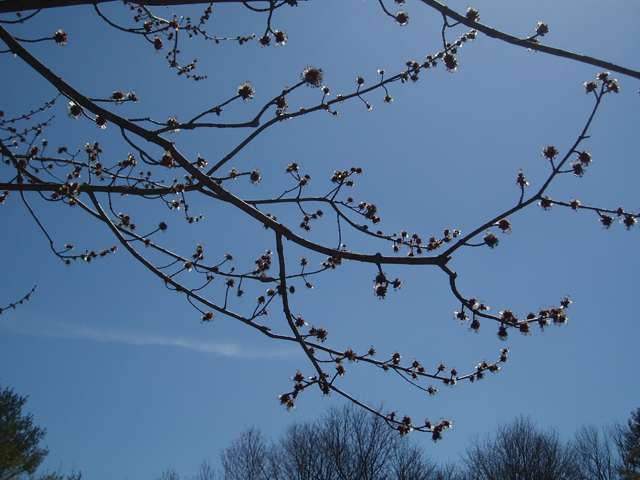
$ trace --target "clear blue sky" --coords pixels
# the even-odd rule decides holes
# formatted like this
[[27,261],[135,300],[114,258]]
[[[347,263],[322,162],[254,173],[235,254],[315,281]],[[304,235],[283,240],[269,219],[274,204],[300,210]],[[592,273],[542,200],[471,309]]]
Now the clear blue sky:
[[[247,426],[258,425],[274,439],[292,422],[310,420],[342,399],[310,390],[300,396],[295,413],[278,406],[277,395],[291,388],[290,376],[311,370],[293,345],[274,343],[220,315],[205,325],[183,297],[170,292],[121,248],[115,255],[87,264],[62,265],[14,192],[0,208],[0,306],[16,300],[36,284],[40,285],[29,302],[0,316],[0,383],[30,397],[26,408],[48,432],[45,441],[51,450],[44,468],[80,469],[86,479],[154,479],[168,467],[190,476],[206,458],[217,466],[219,452]],[[462,295],[481,298],[496,311],[508,308],[520,316],[557,304],[564,295],[571,295],[568,325],[498,340],[497,327],[486,320],[477,335],[452,318],[458,306],[442,273],[434,268],[385,267],[385,272],[406,282],[383,302],[372,295],[373,267],[349,263],[314,280],[314,291],[296,293],[296,308],[310,322],[329,330],[329,346],[363,352],[373,344],[381,357],[400,351],[406,361],[417,358],[429,369],[441,362],[466,374],[485,358],[491,362],[505,346],[512,354],[500,372],[474,384],[463,383],[431,397],[407,386],[395,375],[348,363],[342,386],[359,398],[417,418],[453,419],[455,426],[435,445],[428,435],[411,434],[437,459],[457,459],[469,438],[519,414],[529,415],[543,427],[555,427],[566,438],[582,424],[624,421],[639,404],[640,333],[636,303],[639,275],[638,226],[628,232],[619,223],[604,231],[593,212],[532,207],[512,217],[513,233],[500,236],[499,247],[462,250],[448,265],[458,272]],[[283,169],[294,160],[313,178],[306,194],[325,195],[332,171],[361,165],[365,172],[349,195],[378,205],[382,230],[418,232],[424,239],[450,228],[467,232],[518,202],[517,173],[522,168],[535,189],[550,171],[540,152],[548,144],[566,153],[585,124],[595,98],[585,95],[582,82],[594,79],[600,69],[526,50],[481,36],[461,49],[457,73],[446,72],[442,67],[422,73],[418,84],[392,84],[393,104],[385,105],[380,90],[365,96],[373,111],[357,100],[340,105],[339,117],[318,113],[273,126],[233,160],[238,169],[260,168],[264,181],[256,188],[244,179],[228,186],[235,194],[249,198],[278,194],[287,184]],[[88,6],[45,11],[26,24],[6,27],[17,37],[38,39],[61,28],[69,33],[69,44],[63,47],[47,42],[27,46],[48,67],[90,97],[107,97],[113,90],[136,91],[141,103],[113,108],[123,116],[186,119],[233,96],[239,83],[251,80],[256,98],[225,108],[226,120],[249,119],[285,86],[295,84],[306,65],[322,68],[332,96],[353,92],[357,75],[365,77],[366,86],[378,81],[377,68],[399,73],[407,60],[419,60],[440,50],[441,15],[416,1],[406,3],[410,24],[401,28],[382,12],[377,1],[315,1],[277,11],[271,24],[290,35],[286,46],[260,48],[257,42],[215,44],[197,39],[181,44],[184,60],[198,57],[198,71],[210,78],[197,84],[175,76],[149,43],[106,26]],[[538,20],[550,24],[545,43],[638,69],[640,7],[634,1],[496,1],[477,4],[482,22],[518,36],[532,35]],[[549,193],[558,200],[580,199],[584,204],[638,211],[640,98],[638,81],[617,74],[622,93],[607,96],[584,145],[595,159],[584,177],[562,176]],[[180,215],[147,202],[123,197],[115,210],[136,213],[141,222],[167,221],[166,245],[187,253],[203,242],[208,262],[233,253],[240,271],[275,243],[263,229],[210,202],[193,200],[192,210],[205,216],[199,225],[187,225]],[[57,242],[75,244],[77,251],[106,248],[117,243],[106,228],[76,210],[27,196]],[[5,54],[0,59],[1,108],[10,117],[38,107],[57,93],[20,60]],[[66,101],[57,102],[53,124],[43,134],[53,148],[65,145],[71,151],[98,140],[112,164],[128,153],[115,130],[67,118]],[[248,133],[224,130],[167,135],[190,158],[200,153],[211,162],[222,157]],[[215,5],[209,31],[221,37],[264,33],[266,17],[239,6]],[[371,244],[350,231],[343,240],[355,251],[392,253],[390,244]],[[289,98],[290,110],[318,104],[322,92],[306,88]],[[335,243],[335,222],[328,217],[314,224],[309,237]],[[118,3],[102,7],[113,19],[126,19],[128,11]],[[203,8],[173,7],[157,13],[198,16]],[[297,225],[299,213],[280,207],[272,213]],[[464,13],[469,2],[451,1],[449,6]],[[283,318],[274,306],[269,321],[278,326]],[[287,244],[294,262],[304,253]]]

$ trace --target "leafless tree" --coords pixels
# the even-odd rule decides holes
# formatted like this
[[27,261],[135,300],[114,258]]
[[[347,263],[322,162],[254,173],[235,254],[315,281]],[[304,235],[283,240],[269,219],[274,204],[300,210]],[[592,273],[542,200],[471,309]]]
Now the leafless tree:
[[176,470],[174,469],[168,468],[170,469],[165,470],[158,479],[159,480],[180,480],[180,476]]
[[296,480],[304,480],[308,479],[327,480],[335,477],[335,463],[326,455],[320,454],[323,450],[328,439],[323,430],[317,428],[316,424],[308,423],[296,423],[286,429],[279,442],[280,447],[276,457],[278,461],[274,462],[277,478]]
[[454,476],[444,476],[444,470],[438,467],[433,459],[425,456],[423,449],[417,445],[407,442],[401,442],[398,448],[394,449],[391,453],[391,457],[390,462],[391,466],[389,475],[387,478],[395,480],[454,480]]
[[476,438],[466,452],[465,460],[470,480],[577,480],[581,478],[576,470],[571,448],[560,441],[558,433],[554,430],[544,431],[539,430],[531,420],[522,416],[509,423],[500,425],[494,437],[489,437],[484,439]]
[[602,429],[594,425],[588,425],[580,428],[575,434],[571,447],[576,460],[576,464],[581,476],[585,480],[614,480],[618,478],[617,471],[617,465],[619,461],[614,440],[611,429]]
[[193,478],[193,480],[216,480],[217,476],[217,472],[211,465],[210,461],[203,461],[200,466]]
[[297,423],[287,428],[279,440],[268,447],[266,442],[254,428],[244,431],[222,455],[225,479],[248,478],[261,478],[275,480],[348,480],[356,478],[362,480],[436,480],[440,478],[455,478],[440,476],[435,462],[424,455],[422,448],[388,428],[384,420],[353,405],[348,405],[341,408],[332,408],[314,422]]
[[[343,386],[342,379],[350,362],[397,373],[420,389],[434,395],[438,388],[417,383],[421,380],[450,385],[463,380],[478,380],[507,360],[507,349],[461,373],[442,364],[431,370],[417,360],[407,363],[399,350],[379,357],[364,337],[356,339],[360,351],[326,342],[329,332],[317,324],[292,297],[298,289],[311,288],[314,277],[342,268],[347,260],[369,266],[374,296],[381,299],[402,287],[404,281],[387,273],[386,268],[435,268],[444,272],[458,307],[456,317],[477,331],[483,321],[495,322],[503,340],[511,330],[527,334],[533,325],[564,324],[570,299],[522,317],[506,306],[493,313],[471,293],[459,291],[456,274],[447,263],[463,249],[497,246],[500,234],[511,231],[510,217],[528,207],[580,209],[591,212],[608,229],[617,217],[628,229],[637,222],[638,212],[549,198],[549,186],[562,175],[582,175],[591,162],[591,154],[583,148],[593,120],[602,103],[621,88],[611,72],[640,79],[640,73],[625,67],[541,44],[549,26],[539,21],[528,36],[516,37],[482,24],[476,8],[459,13],[434,0],[415,2],[442,15],[442,42],[420,62],[410,61],[398,72],[379,71],[378,81],[366,87],[364,78],[358,76],[352,91],[331,99],[320,68],[307,66],[292,85],[275,92],[254,117],[239,121],[224,121],[227,109],[254,98],[254,85],[245,81],[227,98],[216,98],[185,122],[170,115],[167,121],[149,117],[127,118],[116,111],[121,103],[137,103],[137,92],[114,89],[95,98],[75,88],[28,50],[31,42],[48,41],[62,46],[71,41],[67,31],[53,28],[42,37],[15,38],[12,29],[51,8],[68,8],[72,5],[93,5],[97,21],[107,22],[118,32],[148,41],[150,50],[165,52],[170,69],[186,79],[200,81],[196,60],[183,62],[182,41],[187,37],[198,37],[216,44],[226,41],[244,43],[254,40],[263,46],[286,43],[287,34],[271,26],[280,9],[297,5],[297,0],[225,0],[266,16],[265,34],[256,36],[219,37],[206,29],[213,7],[206,6],[197,20],[176,15],[165,18],[152,6],[208,3],[201,0],[159,0],[125,4],[130,20],[110,19],[101,8],[108,0],[6,0],[0,4],[1,21],[0,38],[5,43],[4,58],[18,57],[57,92],[56,99],[68,103],[68,116],[122,133],[118,147],[91,142],[75,153],[78,145],[61,146],[55,153],[41,137],[51,121],[45,117],[55,99],[32,112],[26,108],[0,120],[0,149],[4,163],[0,176],[0,202],[15,192],[44,233],[54,254],[67,264],[79,259],[88,262],[114,253],[118,247],[107,245],[80,253],[52,237],[34,202],[39,200],[74,207],[108,228],[115,243],[148,269],[169,291],[182,292],[203,322],[210,322],[216,314],[223,314],[271,339],[299,345],[309,362],[307,370],[295,373],[293,387],[278,398],[286,408],[294,408],[297,396],[310,387],[316,387],[324,394],[337,393],[382,418],[403,435],[412,430],[430,432],[437,441],[451,422],[412,422],[410,416],[384,413],[361,402]],[[345,192],[364,171],[356,165],[330,165],[331,186],[321,193],[305,196],[310,179],[299,162],[285,160],[282,166],[291,183],[279,193],[258,198],[234,194],[227,184],[242,177],[257,185],[263,180],[260,171],[244,163],[237,154],[258,136],[285,120],[295,121],[307,115],[336,114],[342,102],[363,102],[370,109],[369,95],[376,91],[391,103],[390,86],[418,80],[421,74],[439,65],[452,72],[457,70],[460,50],[481,34],[516,46],[596,66],[602,73],[584,85],[593,108],[570,147],[563,153],[550,144],[542,152],[550,170],[545,180],[532,192],[523,172],[514,175],[520,196],[507,210],[491,212],[466,234],[452,228],[427,237],[398,228],[393,234],[376,229],[381,219],[374,200],[357,202]],[[203,240],[174,248],[162,244],[168,223],[147,213],[144,202],[155,202],[183,214],[188,225],[201,220],[190,204],[203,205],[210,211],[228,208],[254,222],[258,232],[267,229],[272,237],[256,247],[261,254],[241,260]],[[169,134],[206,130],[223,135],[231,129],[249,132],[234,148],[207,159],[182,153],[180,139]],[[323,216],[324,210],[331,213],[336,241],[316,242],[306,234]],[[354,252],[345,246],[347,232],[391,248],[397,253],[383,256],[381,247]],[[382,13],[401,26],[408,24],[410,14],[402,9],[392,14],[386,1],[380,0]],[[287,102],[294,94],[304,96],[305,106],[293,112]],[[277,218],[267,210],[271,208],[295,210]],[[278,311],[279,323],[265,321],[269,312]],[[175,179],[168,184],[156,180],[168,174]],[[56,138],[57,145],[66,144],[66,138]],[[523,420],[519,427],[531,429]]]
[[459,462],[450,461],[450,462],[439,464],[436,469],[434,475],[433,480],[468,480],[470,478],[463,462],[459,461]]
[[180,475],[175,469],[171,468],[166,469],[157,480],[181,480],[181,477],[184,480],[216,480],[221,479],[219,472],[214,469],[209,461],[203,461],[200,465],[198,470],[193,477],[182,477]]
[[250,428],[243,431],[242,435],[237,439],[226,449],[222,452],[221,457],[225,480],[241,480],[249,478],[259,480],[266,480],[271,478],[269,474],[269,448],[266,441],[261,432],[258,428]]

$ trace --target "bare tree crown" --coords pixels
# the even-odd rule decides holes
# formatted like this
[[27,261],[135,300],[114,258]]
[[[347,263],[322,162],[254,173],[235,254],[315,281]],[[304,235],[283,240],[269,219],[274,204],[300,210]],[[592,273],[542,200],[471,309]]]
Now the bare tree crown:
[[[435,395],[441,386],[482,379],[489,372],[497,372],[508,357],[507,347],[464,371],[441,363],[425,364],[415,358],[422,352],[376,351],[364,333],[347,345],[335,344],[319,313],[306,311],[299,292],[313,289],[315,280],[356,264],[366,265],[372,302],[381,301],[403,288],[406,268],[440,270],[451,291],[453,316],[473,331],[495,324],[498,337],[505,340],[512,331],[527,335],[533,328],[566,323],[570,297],[527,314],[507,305],[493,309],[462,287],[449,261],[464,251],[485,255],[513,230],[513,218],[526,209],[587,211],[607,230],[617,222],[629,230],[638,222],[639,212],[615,206],[583,204],[578,199],[557,197],[553,188],[561,177],[584,177],[594,160],[587,144],[598,111],[629,77],[640,78],[639,72],[606,61],[548,46],[544,41],[552,26],[535,21],[528,35],[516,37],[481,23],[481,10],[470,7],[461,13],[433,0],[415,1],[412,9],[430,9],[441,17],[441,41],[420,60],[410,60],[394,70],[381,69],[366,78],[356,72],[350,90],[338,95],[326,82],[321,64],[302,67],[295,78],[288,78],[279,90],[257,97],[259,86],[242,77],[233,92],[213,92],[188,119],[166,107],[160,119],[140,104],[146,92],[117,86],[98,95],[75,88],[69,77],[29,51],[32,43],[50,42],[52,50],[75,42],[72,28],[53,27],[47,32],[31,32],[27,39],[12,34],[13,29],[48,14],[48,9],[85,5],[95,9],[94,21],[108,23],[115,34],[130,35],[130,41],[146,43],[150,55],[163,55],[170,71],[182,78],[185,86],[208,81],[195,58],[189,57],[186,41],[190,38],[216,44],[240,44],[247,48],[271,48],[298,41],[276,26],[279,12],[299,6],[297,0],[225,1],[265,19],[264,30],[256,34],[216,35],[211,20],[216,6],[199,1],[123,2],[115,18],[107,1],[55,0],[10,0],[0,3],[0,38],[5,44],[1,61],[9,63],[17,57],[28,65],[46,87],[58,93],[34,110],[0,111],[0,147],[3,163],[0,170],[0,201],[7,209],[22,201],[62,263],[91,262],[123,250],[142,265],[169,291],[181,292],[205,324],[222,314],[269,338],[299,346],[308,361],[307,368],[291,372],[292,386],[280,394],[279,402],[289,410],[304,391],[316,387],[325,395],[336,393],[377,415],[403,435],[413,430],[429,432],[436,441],[451,424],[450,420],[429,421],[372,408],[344,387],[350,369],[356,366],[394,372],[426,394]],[[367,172],[356,157],[351,164],[324,164],[326,180],[320,188],[303,160],[273,156],[287,183],[269,178],[242,155],[247,147],[285,122],[301,122],[310,116],[338,116],[342,104],[359,104],[371,111],[374,98],[391,105],[394,91],[419,81],[430,70],[441,68],[452,73],[461,68],[461,56],[480,35],[523,48],[593,66],[595,75],[580,86],[590,107],[575,137],[562,146],[543,144],[537,153],[548,170],[533,183],[522,169],[513,172],[511,203],[505,208],[495,208],[466,232],[454,225],[423,235],[386,221],[376,198],[360,199],[354,186]],[[219,251],[216,242],[204,237],[192,243],[193,234],[185,232],[183,245],[167,240],[166,232],[194,228],[206,215],[228,212],[254,224],[255,248],[250,252]],[[38,213],[42,201],[86,212],[87,222],[105,225],[112,236],[101,245],[82,251],[49,233],[48,219]],[[117,132],[121,138],[112,141],[90,140],[77,144],[74,136],[43,140],[54,123],[64,123],[67,130],[95,125],[96,131]],[[411,23],[411,11],[403,0],[379,0],[380,12],[399,28]],[[188,4],[201,4],[198,17],[180,16],[179,7]],[[244,105],[263,102],[255,115],[244,115]],[[187,138],[204,142],[196,148],[184,135],[209,132]],[[216,225],[232,237],[234,225]],[[166,214],[159,215],[151,203],[166,207]],[[122,114],[125,103],[129,111],[142,112],[135,115]],[[240,138],[229,150],[227,138]],[[305,2],[304,8],[313,11],[314,2]],[[220,142],[217,149],[206,142]]]

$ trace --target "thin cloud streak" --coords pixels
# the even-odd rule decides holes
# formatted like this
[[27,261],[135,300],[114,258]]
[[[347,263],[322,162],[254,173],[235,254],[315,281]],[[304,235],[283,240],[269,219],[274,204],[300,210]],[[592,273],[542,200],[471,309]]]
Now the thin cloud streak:
[[13,318],[0,318],[0,328],[23,334],[36,336],[72,339],[84,339],[107,343],[114,342],[142,346],[161,346],[178,347],[221,356],[239,358],[259,358],[263,359],[283,357],[289,357],[296,354],[295,350],[291,348],[257,350],[253,348],[246,348],[238,344],[217,342],[181,337],[174,337],[131,332],[111,332],[80,325],[75,325],[64,322],[43,320],[39,321],[26,320]]

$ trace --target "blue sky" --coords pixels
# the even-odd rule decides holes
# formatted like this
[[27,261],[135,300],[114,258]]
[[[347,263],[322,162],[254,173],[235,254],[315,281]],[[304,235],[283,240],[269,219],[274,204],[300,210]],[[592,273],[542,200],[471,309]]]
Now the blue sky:
[[[2,307],[39,285],[29,302],[0,316],[0,383],[30,397],[26,408],[48,432],[45,441],[51,451],[43,467],[81,470],[86,478],[153,479],[168,467],[190,476],[205,458],[217,465],[219,452],[246,426],[257,425],[275,439],[291,422],[310,420],[342,399],[310,390],[299,396],[297,411],[288,412],[276,401],[297,369],[310,372],[303,355],[292,345],[275,343],[220,315],[205,325],[183,296],[170,292],[122,249],[102,260],[65,266],[54,255],[15,192],[0,208]],[[462,248],[448,265],[458,273],[462,295],[481,298],[496,311],[508,308],[521,316],[556,304],[570,294],[569,324],[524,336],[512,332],[505,343],[496,338],[497,326],[487,321],[476,335],[452,318],[459,307],[442,272],[434,268],[385,267],[388,274],[406,281],[401,290],[380,301],[372,295],[373,267],[348,263],[315,279],[312,292],[299,287],[293,305],[309,322],[329,330],[329,346],[363,352],[373,344],[381,357],[400,350],[404,360],[419,359],[428,369],[442,362],[466,374],[484,359],[494,361],[501,348],[511,348],[510,359],[499,373],[474,384],[465,382],[429,397],[389,373],[350,363],[341,385],[356,397],[419,418],[454,420],[454,427],[435,445],[427,435],[411,434],[434,458],[455,460],[471,436],[493,430],[496,424],[522,413],[568,437],[579,425],[624,421],[640,401],[636,372],[640,366],[637,294],[639,260],[637,226],[628,232],[621,224],[604,231],[593,212],[531,207],[511,217],[513,232],[500,236],[498,248]],[[549,166],[539,153],[548,144],[565,153],[582,129],[595,100],[584,93],[582,82],[594,79],[600,69],[507,45],[480,35],[461,49],[456,74],[441,67],[422,73],[418,84],[391,84],[392,105],[382,103],[383,91],[369,93],[370,113],[359,100],[340,104],[338,118],[320,112],[272,126],[233,160],[237,169],[259,168],[264,179],[257,188],[244,179],[225,184],[234,194],[248,198],[277,195],[288,186],[285,166],[295,160],[312,179],[307,194],[325,195],[332,171],[361,165],[364,172],[349,195],[378,205],[382,231],[414,231],[427,238],[447,228],[468,232],[516,203],[520,194],[514,180],[521,167],[534,188],[547,178]],[[377,68],[399,73],[407,60],[419,60],[440,50],[441,16],[415,0],[402,7],[411,14],[409,25],[399,28],[374,1],[315,1],[277,11],[272,25],[290,35],[286,46],[260,48],[257,42],[215,44],[195,39],[180,46],[185,60],[198,57],[198,71],[209,79],[195,84],[170,72],[162,55],[142,39],[117,32],[98,19],[90,6],[44,11],[26,24],[6,27],[16,37],[38,38],[61,28],[69,33],[69,44],[38,43],[27,46],[48,67],[90,97],[105,97],[115,90],[136,91],[141,103],[113,108],[121,116],[186,119],[233,96],[239,83],[251,80],[256,98],[224,108],[227,121],[249,119],[308,65],[322,68],[332,96],[354,92],[356,76],[364,76],[367,87],[378,80]],[[504,0],[478,3],[482,22],[519,36],[532,35],[538,20],[550,24],[545,43],[639,69],[635,30],[640,14],[635,2],[564,1],[512,2]],[[610,208],[638,209],[640,97],[638,81],[617,74],[622,92],[606,97],[584,145],[595,159],[583,179],[566,174],[550,189],[551,198]],[[193,198],[191,211],[204,214],[204,221],[192,226],[166,208],[126,197],[116,207],[137,214],[142,225],[170,224],[163,243],[187,254],[202,242],[209,262],[231,252],[240,271],[275,243],[268,232],[225,207]],[[73,243],[78,251],[107,248],[117,243],[108,230],[76,209],[44,203],[33,195],[27,197],[57,243]],[[2,109],[8,117],[36,108],[57,93],[18,58],[4,54],[1,59]],[[67,118],[64,100],[51,111],[55,119],[42,135],[55,148],[66,145],[71,151],[98,140],[109,158],[120,159],[127,151],[114,127],[101,131],[89,122]],[[189,158],[200,153],[211,162],[227,154],[248,132],[222,130],[167,134]],[[216,5],[209,30],[220,37],[264,33],[265,17],[238,6]],[[372,242],[348,230],[342,239],[353,251],[392,253],[390,244]],[[306,87],[288,98],[291,110],[318,104],[322,93]],[[335,222],[325,218],[313,224],[310,239],[336,243]],[[271,212],[296,227],[300,214],[280,206]],[[175,7],[157,13],[198,16],[203,8]],[[102,7],[112,18],[127,19],[127,10],[118,3]],[[285,246],[293,263],[305,253],[287,242]],[[269,320],[276,329],[283,319],[274,306]],[[453,1],[449,6],[463,13],[469,2]],[[308,256],[316,266],[323,257]]]

